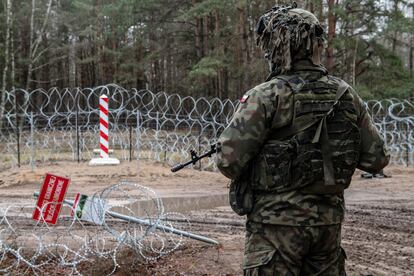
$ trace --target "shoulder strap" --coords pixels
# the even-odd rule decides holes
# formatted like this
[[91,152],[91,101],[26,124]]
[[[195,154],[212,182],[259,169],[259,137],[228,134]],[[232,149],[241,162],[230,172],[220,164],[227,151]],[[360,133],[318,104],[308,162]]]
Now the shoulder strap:
[[335,101],[327,113],[322,117],[318,119],[318,121],[320,120],[319,124],[312,141],[313,143],[317,143],[320,139],[323,124],[326,119],[334,110],[337,105],[338,105],[339,101],[345,93],[348,90],[349,86],[347,83],[342,80],[341,79],[336,93]]
[[335,185],[335,180],[333,164],[332,159],[332,152],[330,147],[329,140],[328,132],[326,122],[328,116],[332,113],[339,101],[348,89],[349,85],[343,81],[341,79],[336,93],[335,102],[327,113],[321,118],[317,129],[313,138],[312,143],[320,142],[323,161],[324,177],[324,184],[329,186],[330,185]]

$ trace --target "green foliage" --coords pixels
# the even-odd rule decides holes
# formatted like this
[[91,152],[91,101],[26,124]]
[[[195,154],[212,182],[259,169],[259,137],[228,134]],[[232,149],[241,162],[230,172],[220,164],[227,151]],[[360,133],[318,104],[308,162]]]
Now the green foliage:
[[405,98],[414,95],[414,78],[410,77],[410,74],[404,65],[400,57],[392,53],[392,51],[379,43],[371,42],[371,46],[373,47],[373,56],[367,63],[369,67],[365,74],[362,75],[359,80],[359,84],[363,95],[367,98],[376,98],[374,97],[385,98],[392,97]]
[[402,9],[406,3],[398,0],[399,5],[395,6],[394,0],[385,5],[379,0],[345,0],[335,7],[335,12],[338,17],[339,32],[335,38],[334,45],[336,52],[335,61],[336,67],[333,73],[351,82],[355,73],[356,89],[366,99],[396,97],[407,97],[413,94],[413,80],[405,62],[408,56],[409,42],[410,37],[414,37],[414,19],[407,16],[407,12],[403,12]]
[[215,77],[217,76],[217,70],[225,67],[224,63],[221,60],[214,57],[205,57],[199,61],[192,69],[189,74],[189,76],[191,79]]
[[[91,86],[117,81],[120,85],[168,91],[174,93],[228,97],[237,98],[247,90],[264,81],[268,73],[263,54],[255,45],[255,19],[275,4],[274,0],[253,1],[241,0],[115,0],[60,0],[53,3],[51,16],[39,47],[40,56],[35,62],[34,81],[31,88],[54,85],[63,87],[69,85],[69,53],[75,53],[76,85]],[[379,0],[343,0],[335,3],[334,11],[337,19],[334,45],[335,71],[330,73],[346,79],[349,83],[354,80],[358,91],[365,98],[402,97],[413,94],[413,80],[407,67],[407,51],[410,46],[409,38],[414,36],[414,23],[408,1],[399,1],[399,6],[393,6],[394,0],[387,2],[389,7]],[[31,1],[23,0],[13,0],[13,12],[16,71],[16,86],[25,86],[30,59],[29,52]],[[44,18],[47,0],[36,0],[34,35],[36,40]],[[0,5],[0,73],[4,69],[5,14],[4,5]],[[324,25],[328,24],[326,9],[322,9],[322,17],[318,14],[321,1],[298,1],[299,7],[313,8],[318,17],[324,18]],[[44,78],[60,80],[53,83]],[[277,3],[291,3],[283,0]]]
[[179,18],[183,20],[189,20],[198,17],[200,17],[208,15],[214,11],[215,10],[221,10],[232,5],[235,1],[236,3],[238,1],[230,0],[226,1],[218,0],[207,0],[198,3],[192,7],[185,11],[183,11],[183,13]]
[[359,85],[355,87],[358,93],[364,100],[377,99],[383,99],[392,98],[405,99],[414,98],[414,78],[409,79],[404,79],[396,80],[390,83],[384,82],[379,83],[373,88],[366,85]]

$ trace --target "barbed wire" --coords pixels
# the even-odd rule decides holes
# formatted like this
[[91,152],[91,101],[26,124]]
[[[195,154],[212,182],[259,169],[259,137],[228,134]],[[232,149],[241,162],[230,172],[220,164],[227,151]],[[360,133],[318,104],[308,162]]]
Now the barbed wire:
[[[99,116],[98,105],[100,95],[105,94],[109,96],[110,145],[117,157],[123,160],[148,158],[167,163],[174,164],[190,158],[189,150],[207,151],[228,124],[239,102],[214,98],[182,96],[163,92],[155,93],[147,90],[125,89],[116,85],[107,85],[95,88],[57,89],[27,91],[20,89],[5,92],[4,112],[0,120],[0,169],[14,167],[20,164],[33,164],[55,160],[90,160],[99,144]],[[8,206],[0,209],[0,272],[7,273],[14,271],[39,274],[50,265],[58,265],[71,274],[81,274],[80,265],[95,258],[111,261],[110,275],[119,267],[119,254],[126,249],[131,250],[139,260],[155,260],[176,250],[184,241],[182,236],[172,235],[170,231],[160,231],[158,226],[163,226],[167,229],[181,229],[190,230],[190,220],[182,214],[165,212],[162,200],[151,190],[135,183],[123,182],[100,191],[91,197],[98,202],[108,202],[108,208],[101,207],[98,211],[105,217],[102,225],[91,224],[69,214],[76,211],[71,204],[63,203],[62,213],[57,226],[50,226],[42,220],[36,222],[31,219],[32,206]],[[414,126],[414,102],[407,100],[389,99],[377,101],[368,101],[366,105],[372,116],[392,155],[392,164],[413,164]],[[107,214],[111,210],[147,221],[148,225],[117,220]],[[214,158],[207,158],[199,165],[201,169],[215,170]]]
[[[209,148],[229,122],[238,105],[238,101],[214,98],[183,96],[163,92],[155,93],[148,90],[125,89],[116,85],[111,84],[94,88],[57,89],[53,88],[48,90],[38,89],[31,91],[19,89],[5,92],[5,108],[3,116],[0,120],[0,163],[2,167],[16,167],[19,162],[26,163],[44,162],[50,160],[88,160],[93,157],[95,148],[99,147],[99,116],[98,105],[100,95],[105,94],[109,97],[109,114],[110,128],[109,143],[115,155],[122,160],[147,158],[172,164],[189,158],[189,148],[203,151]],[[414,102],[408,100],[388,99],[366,102],[367,106],[392,155],[392,163],[408,165],[413,164],[414,118]],[[202,169],[215,169],[214,158],[203,160],[200,165]]]
[[[108,275],[113,274],[119,266],[119,255],[127,249],[136,254],[130,258],[143,262],[153,261],[171,253],[184,244],[185,240],[183,236],[173,234],[168,229],[190,230],[190,223],[186,216],[179,213],[166,213],[162,201],[153,190],[135,183],[127,182],[122,182],[104,189],[94,194],[90,199],[96,203],[92,205],[92,212],[102,215],[102,223],[93,223],[82,220],[76,215],[68,215],[75,214],[76,210],[73,205],[66,202],[53,202],[45,204],[39,211],[41,215],[39,221],[31,220],[33,205],[21,206],[8,206],[0,209],[0,273],[18,272],[24,274],[39,274],[46,271],[52,265],[58,266],[65,271],[65,274],[82,274],[80,266],[86,262],[90,262],[97,259],[111,263]],[[56,225],[48,225],[42,215],[50,204],[62,205],[61,215]],[[148,223],[147,225],[134,223],[130,221],[115,219],[111,215],[112,211],[134,218],[139,218]]]

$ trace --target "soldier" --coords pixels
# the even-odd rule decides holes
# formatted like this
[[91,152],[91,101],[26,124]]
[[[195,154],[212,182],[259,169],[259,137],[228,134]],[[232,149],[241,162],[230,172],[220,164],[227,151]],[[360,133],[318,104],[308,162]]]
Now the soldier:
[[245,251],[243,263],[244,275],[345,275],[345,253],[341,246],[341,225],[345,212],[344,191],[349,185],[356,168],[375,174],[388,164],[389,158],[381,138],[363,102],[356,92],[341,79],[331,76],[321,64],[321,55],[324,48],[324,31],[316,17],[312,13],[294,6],[276,6],[262,16],[257,25],[257,40],[269,62],[271,73],[266,82],[255,87],[241,98],[239,106],[228,127],[224,130],[219,139],[218,167],[223,174],[232,180],[230,190],[230,204],[239,215],[247,214]]

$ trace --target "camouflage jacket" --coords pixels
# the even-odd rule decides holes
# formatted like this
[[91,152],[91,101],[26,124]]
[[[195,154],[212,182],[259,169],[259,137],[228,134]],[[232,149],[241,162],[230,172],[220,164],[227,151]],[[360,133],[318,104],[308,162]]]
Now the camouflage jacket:
[[[247,92],[243,97],[230,123],[222,133],[218,140],[221,150],[217,155],[217,165],[221,172],[230,179],[235,179],[247,170],[249,162],[258,154],[266,142],[272,126],[272,132],[287,125],[292,122],[292,107],[287,95],[291,95],[292,83],[288,86],[284,80],[274,78]],[[343,221],[345,206],[343,193],[334,195],[323,195],[307,194],[300,190],[295,190],[273,194],[260,194],[254,195],[253,211],[248,215],[248,220],[263,223],[298,226],[308,226],[338,224]],[[379,172],[388,164],[389,156],[385,150],[384,143],[371,119],[363,102],[353,89],[349,89],[357,114],[357,119],[361,137],[361,147],[358,168],[371,173]],[[330,82],[337,80],[328,76],[325,68],[306,64],[296,64],[291,74],[297,76],[306,81],[315,80]]]

